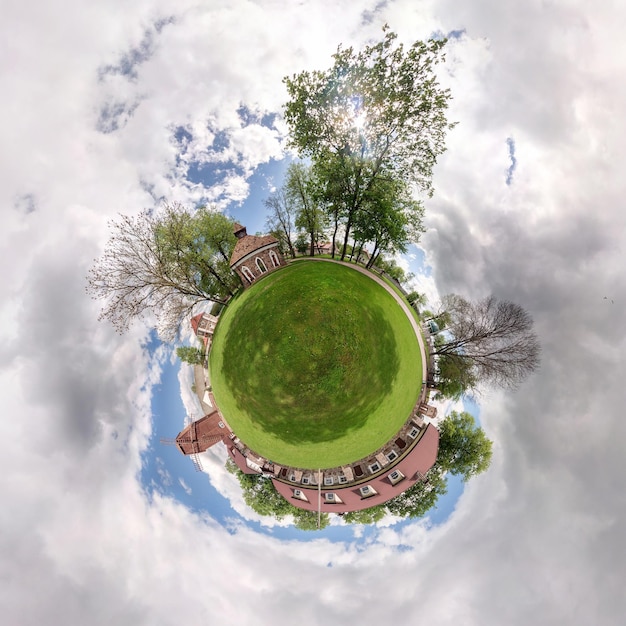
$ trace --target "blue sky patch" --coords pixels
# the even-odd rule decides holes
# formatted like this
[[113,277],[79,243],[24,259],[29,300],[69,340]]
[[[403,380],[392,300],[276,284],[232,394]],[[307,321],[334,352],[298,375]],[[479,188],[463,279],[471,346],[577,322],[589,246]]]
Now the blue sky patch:
[[506,182],[507,186],[511,185],[513,181],[513,175],[515,171],[517,164],[517,160],[515,154],[515,142],[513,138],[509,137],[506,141],[508,148],[509,155],[510,161],[510,165],[507,171]]
[[171,17],[159,19],[154,23],[152,28],[146,29],[142,38],[138,45],[130,48],[127,52],[123,53],[117,63],[101,66],[98,70],[98,77],[101,82],[108,75],[121,75],[133,82],[138,79],[138,75],[137,71],[138,67],[150,59],[154,53],[155,49],[155,35],[159,35],[166,25],[175,23],[175,19],[172,15]]

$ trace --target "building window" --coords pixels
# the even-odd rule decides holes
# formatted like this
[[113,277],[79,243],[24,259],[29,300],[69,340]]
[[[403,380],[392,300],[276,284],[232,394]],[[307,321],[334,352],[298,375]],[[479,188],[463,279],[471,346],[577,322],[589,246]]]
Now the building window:
[[420,429],[414,426],[410,431],[409,430],[408,436],[413,439],[416,437],[420,430]]
[[326,476],[324,479],[324,484],[327,485],[332,485],[334,484],[334,480],[333,476]]
[[370,485],[367,485],[360,487],[359,491],[360,491],[362,498],[365,498],[370,497],[377,494],[377,492]]
[[241,271],[246,280],[250,281],[248,282],[253,282],[255,278],[253,273],[252,273],[250,269],[245,266],[241,266]]
[[398,458],[398,454],[393,450],[386,455],[388,460],[391,462]]
[[295,474],[291,473],[293,474],[290,474],[289,479],[291,482],[295,482]]
[[339,504],[343,502],[339,496],[335,493],[325,493],[325,501],[329,503],[335,503]]
[[261,273],[265,273],[268,271],[266,266],[264,262],[260,257],[256,257],[255,262],[258,269]]
[[309,484],[310,482],[310,481],[309,477],[303,477],[301,480],[302,484]]
[[272,263],[273,267],[278,267],[280,266],[280,262],[278,256],[274,250],[270,250],[269,252],[269,256]]
[[401,480],[405,478],[404,474],[398,470],[394,470],[394,471],[390,473],[388,477],[392,485],[394,485],[401,481]]
[[377,462],[374,463],[368,466],[369,470],[372,474],[377,472],[381,470],[381,465]]
[[344,484],[348,482],[348,480],[347,478],[344,474],[340,474],[338,478],[339,483]]
[[293,493],[295,498],[308,502],[308,499],[304,493],[299,489],[294,489]]

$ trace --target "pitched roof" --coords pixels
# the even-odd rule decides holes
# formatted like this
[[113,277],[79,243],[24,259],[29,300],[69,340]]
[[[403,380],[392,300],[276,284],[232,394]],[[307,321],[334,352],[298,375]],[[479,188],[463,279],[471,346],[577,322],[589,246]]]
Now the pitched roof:
[[204,313],[200,313],[196,315],[191,319],[191,325],[194,332],[197,336],[198,330],[198,326],[204,315]]
[[237,222],[233,222],[233,232],[237,237],[243,230],[245,236],[246,227]]
[[[421,438],[409,453],[398,463],[389,467],[387,471],[383,472],[372,478],[363,480],[357,485],[353,484],[345,486],[336,484],[331,487],[322,485],[321,511],[340,513],[362,510],[385,502],[398,495],[417,482],[421,476],[425,475],[435,463],[437,457],[439,441],[439,432],[432,424],[428,424]],[[290,484],[276,479],[271,479],[278,492],[294,506],[311,511],[317,511],[319,494],[317,486],[311,487]],[[389,479],[388,474],[395,470],[400,472],[406,477],[394,485]],[[359,489],[363,485],[369,485],[377,492],[373,495],[364,498]],[[330,503],[326,501],[325,495],[328,491],[334,493],[341,499],[341,503]],[[307,498],[307,502],[293,497],[294,488],[299,489]]]
[[186,455],[198,453],[204,451],[219,441],[228,441],[231,432],[222,421],[218,412],[215,409],[213,412],[190,424],[177,435],[176,442],[180,451]]
[[270,235],[260,236],[246,235],[237,241],[230,260],[230,265],[231,267],[240,260],[252,252],[269,244],[278,243],[278,240],[274,237]]

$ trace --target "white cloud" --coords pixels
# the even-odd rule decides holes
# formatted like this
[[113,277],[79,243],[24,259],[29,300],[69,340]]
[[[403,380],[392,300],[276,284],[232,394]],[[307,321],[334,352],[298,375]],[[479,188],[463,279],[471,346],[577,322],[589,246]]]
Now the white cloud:
[[[626,228],[623,175],[625,106],[623,8],[583,3],[421,2],[176,2],[151,2],[66,3],[62,12],[43,3],[12,3],[3,10],[0,121],[0,199],[2,203],[0,387],[4,417],[0,445],[0,570],[3,617],[7,623],[111,624],[234,623],[319,624],[398,622],[413,614],[433,624],[619,624],[623,621],[624,538],[623,452],[624,304],[623,257]],[[138,327],[122,338],[97,320],[98,307],[84,295],[84,275],[107,238],[106,219],[153,204],[162,197],[187,202],[245,197],[249,172],[280,151],[282,129],[243,125],[237,111],[277,112],[285,96],[281,77],[299,70],[327,66],[337,43],[357,44],[376,35],[387,19],[403,40],[464,27],[467,33],[451,45],[445,79],[455,93],[451,117],[459,121],[436,172],[434,199],[427,201],[427,231],[422,242],[433,270],[432,294],[455,291],[475,298],[490,293],[519,302],[534,315],[544,350],[541,370],[516,393],[483,398],[481,420],[496,447],[492,469],[469,485],[447,524],[430,528],[421,523],[383,529],[377,537],[348,543],[279,541],[241,525],[226,529],[157,493],[150,498],[140,489],[141,456],[151,432],[150,394],[163,354],[151,364],[141,346],[146,331]],[[216,191],[185,179],[188,162],[208,158],[213,138],[221,131],[241,171],[226,176]],[[237,499],[235,480],[217,467],[222,460],[210,456],[211,479],[219,490]],[[512,185],[506,186],[507,137],[515,137],[517,166]],[[193,134],[180,162],[173,131],[180,126]]]
[[191,487],[188,486],[182,478],[179,478],[179,482],[184,491],[190,496],[192,495],[192,491]]

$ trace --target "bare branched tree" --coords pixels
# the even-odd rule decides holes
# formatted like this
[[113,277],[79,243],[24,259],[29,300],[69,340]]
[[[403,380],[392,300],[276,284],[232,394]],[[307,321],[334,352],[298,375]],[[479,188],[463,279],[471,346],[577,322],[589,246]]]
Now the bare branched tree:
[[120,215],[119,220],[109,222],[110,234],[103,256],[96,260],[88,275],[87,291],[93,298],[105,300],[100,318],[108,319],[119,332],[125,332],[134,319],[154,314],[160,334],[168,339],[175,335],[181,322],[200,301],[225,302],[237,287],[236,278],[230,270],[228,260],[236,241],[230,220],[220,213],[203,208],[192,214],[179,204],[165,205],[159,213],[145,210],[135,216]]
[[470,302],[457,295],[452,294],[444,297],[442,303],[443,313],[438,316],[439,321],[445,320],[445,330],[436,336],[434,352],[440,362],[448,371],[465,371],[469,385],[484,384],[507,388],[515,388],[529,375],[538,368],[540,360],[540,344],[533,330],[533,320],[529,313],[519,305],[508,301],[499,301],[492,296],[477,302]]
[[287,194],[283,188],[276,191],[268,198],[264,202],[266,208],[269,212],[266,222],[267,229],[275,235],[279,241],[284,252],[289,252],[291,258],[295,258],[296,254],[293,242],[293,232],[295,228],[295,208]]

